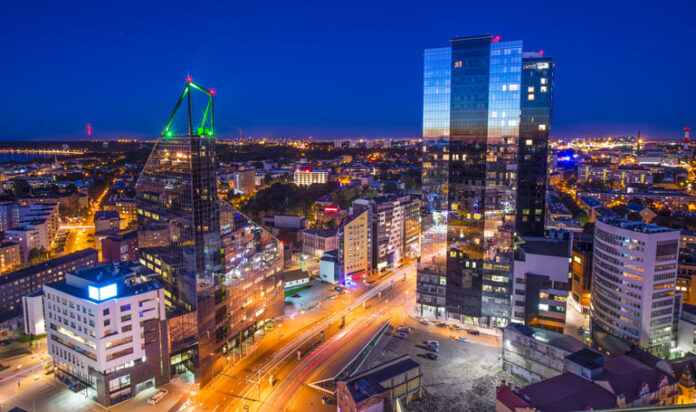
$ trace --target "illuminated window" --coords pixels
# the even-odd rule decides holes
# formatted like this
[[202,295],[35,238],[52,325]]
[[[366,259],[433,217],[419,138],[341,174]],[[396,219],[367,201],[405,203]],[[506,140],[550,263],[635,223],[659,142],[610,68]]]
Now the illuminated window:
[[533,140],[531,139],[526,139],[525,143],[527,146],[531,146],[533,144]]
[[541,84],[547,84],[548,80],[545,78],[541,78],[540,81]]
[[509,86],[509,90],[512,91],[518,91],[520,88],[521,87],[517,84],[510,84]]
[[454,65],[455,68],[461,68],[462,66],[462,61],[456,61]]
[[533,86],[529,86],[528,89],[528,93],[532,93],[534,92],[534,88]]
[[540,124],[539,126],[539,130],[546,130],[546,125],[544,124]]
[[534,100],[534,94],[529,94],[528,96],[528,100]]
[[502,91],[507,91],[507,86],[508,85],[504,84],[502,86]]
[[540,92],[542,92],[543,93],[548,91],[548,87],[546,86],[540,86]]

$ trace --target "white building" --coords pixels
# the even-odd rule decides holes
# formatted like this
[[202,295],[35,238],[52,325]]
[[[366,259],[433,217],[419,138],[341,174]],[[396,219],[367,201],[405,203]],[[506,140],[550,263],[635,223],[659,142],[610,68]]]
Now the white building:
[[21,258],[23,263],[28,263],[29,252],[33,249],[43,249],[49,251],[57,233],[59,224],[58,204],[34,204],[20,208],[20,214],[22,219],[14,229],[8,229],[5,233],[5,239],[19,244]]
[[56,377],[67,384],[74,390],[84,391],[92,399],[107,407],[131,397],[146,387],[164,384],[168,381],[170,372],[168,343],[163,290],[155,281],[147,281],[136,276],[126,277],[130,266],[126,264],[115,265],[105,264],[68,273],[64,280],[44,285],[44,308],[46,315],[47,342],[49,353],[53,358]]
[[316,183],[319,184],[323,184],[328,183],[328,171],[314,171],[307,169],[303,169],[301,170],[295,170],[294,175],[294,184],[300,186],[309,186]]
[[512,322],[563,333],[566,321],[567,299],[571,288],[570,269],[570,246],[569,241],[556,239],[530,237],[522,239],[524,243],[518,245],[515,252],[513,293],[513,305]]
[[656,354],[667,354],[675,342],[672,327],[675,304],[675,292],[680,234],[679,230],[616,218],[604,218],[596,222],[593,257],[592,300],[590,310],[593,338],[598,345],[608,351],[609,344],[603,346],[603,337],[607,334],[631,344],[637,344],[642,348]]

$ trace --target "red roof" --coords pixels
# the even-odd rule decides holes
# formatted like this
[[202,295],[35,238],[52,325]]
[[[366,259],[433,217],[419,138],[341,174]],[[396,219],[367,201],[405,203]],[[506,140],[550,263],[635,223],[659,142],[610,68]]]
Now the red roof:
[[531,407],[532,406],[517,394],[512,391],[509,387],[505,385],[501,385],[498,389],[496,399],[500,402],[510,410],[513,411],[517,408]]

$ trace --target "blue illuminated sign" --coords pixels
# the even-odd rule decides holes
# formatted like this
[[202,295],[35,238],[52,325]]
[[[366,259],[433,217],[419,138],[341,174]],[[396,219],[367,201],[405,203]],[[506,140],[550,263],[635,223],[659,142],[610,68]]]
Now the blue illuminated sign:
[[110,284],[105,286],[100,287],[90,286],[88,288],[88,292],[90,299],[100,301],[108,299],[117,296],[117,288],[116,284]]

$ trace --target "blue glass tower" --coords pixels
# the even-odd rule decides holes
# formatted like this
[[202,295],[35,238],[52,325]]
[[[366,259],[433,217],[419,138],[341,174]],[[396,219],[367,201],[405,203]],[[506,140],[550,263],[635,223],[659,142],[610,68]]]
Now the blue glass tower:
[[422,315],[491,324],[505,324],[510,317],[513,255],[515,235],[518,174],[518,154],[521,135],[523,46],[521,41],[500,42],[498,38],[485,35],[452,39],[450,47],[425,50],[424,61],[423,163],[423,198],[424,212],[432,222],[436,254],[420,261],[418,273],[417,300]]

